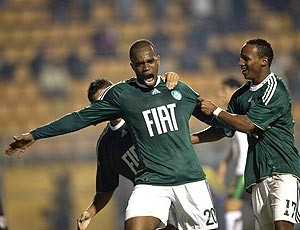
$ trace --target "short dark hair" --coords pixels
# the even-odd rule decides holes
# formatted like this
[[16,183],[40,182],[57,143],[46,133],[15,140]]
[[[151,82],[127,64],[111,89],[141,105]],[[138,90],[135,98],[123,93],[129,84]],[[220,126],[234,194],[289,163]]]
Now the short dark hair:
[[256,39],[251,39],[246,42],[246,44],[255,45],[257,48],[257,53],[259,58],[267,57],[268,58],[269,66],[271,66],[273,58],[274,55],[273,50],[270,43],[267,41],[263,39],[259,38],[254,38]]
[[222,81],[222,84],[230,87],[231,88],[238,88],[242,86],[240,85],[242,85],[240,81],[237,80],[233,77],[231,76]]
[[112,82],[108,80],[104,79],[94,79],[90,84],[88,89],[87,92],[88,98],[90,102],[94,102],[95,100],[94,101],[93,97],[98,90],[101,89],[107,88],[108,86],[112,85]]
[[131,61],[132,61],[133,55],[133,51],[134,49],[138,49],[143,48],[148,46],[152,47],[153,50],[155,55],[157,54],[154,44],[149,40],[145,39],[138,39],[140,40],[136,40],[131,46],[129,52],[129,56]]

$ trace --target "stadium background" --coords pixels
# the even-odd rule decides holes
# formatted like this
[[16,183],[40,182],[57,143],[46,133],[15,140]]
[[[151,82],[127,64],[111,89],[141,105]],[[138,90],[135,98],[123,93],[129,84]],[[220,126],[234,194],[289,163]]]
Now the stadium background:
[[[300,64],[300,2],[296,0],[170,0],[113,0],[0,0],[0,146],[2,150],[0,168],[0,193],[11,230],[28,230],[75,229],[76,218],[87,206],[91,201],[95,190],[95,144],[104,124],[63,136],[39,141],[30,148],[22,159],[5,156],[4,149],[12,141],[11,137],[52,120],[66,113],[88,105],[86,90],[90,81],[95,78],[107,78],[114,82],[129,78],[133,73],[129,65],[128,48],[134,40],[141,38],[151,39],[155,44],[161,57],[161,72],[174,71],[180,74],[181,80],[189,84],[203,96],[217,101],[219,84],[226,76],[234,76],[243,80],[238,67],[239,51],[243,43],[250,38],[261,37],[270,41],[275,52],[275,57],[272,70],[286,77],[286,81],[292,93],[296,142],[299,150],[300,110]],[[216,143],[195,146],[199,157],[205,168],[219,207],[221,208],[226,190],[215,181],[214,170],[227,151],[228,139]],[[128,185],[122,185],[114,199],[92,222],[90,229],[118,229],[123,217],[120,212],[120,197],[128,192]],[[250,206],[245,209],[245,229],[253,229],[253,218]],[[191,119],[191,132],[201,129],[207,126]],[[219,222],[223,226],[223,215],[219,211]]]

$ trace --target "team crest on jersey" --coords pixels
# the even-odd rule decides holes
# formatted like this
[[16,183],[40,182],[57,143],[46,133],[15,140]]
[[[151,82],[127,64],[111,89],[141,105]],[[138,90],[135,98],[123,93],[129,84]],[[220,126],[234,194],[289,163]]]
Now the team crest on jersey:
[[181,100],[182,99],[182,95],[179,91],[175,90],[171,91],[171,93],[172,97],[176,100]]
[[154,88],[152,92],[152,95],[160,94],[161,93],[158,89]]

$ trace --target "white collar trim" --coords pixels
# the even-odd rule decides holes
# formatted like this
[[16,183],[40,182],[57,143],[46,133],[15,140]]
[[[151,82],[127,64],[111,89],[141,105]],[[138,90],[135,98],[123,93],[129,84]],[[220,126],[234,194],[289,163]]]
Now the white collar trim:
[[122,127],[125,122],[123,119],[115,126],[112,126],[110,122],[109,123],[109,128],[114,131],[120,129],[118,128]]
[[253,83],[251,83],[250,90],[251,91],[256,91],[262,87],[271,77],[275,77],[275,75],[272,71],[262,82],[257,85],[253,85]]

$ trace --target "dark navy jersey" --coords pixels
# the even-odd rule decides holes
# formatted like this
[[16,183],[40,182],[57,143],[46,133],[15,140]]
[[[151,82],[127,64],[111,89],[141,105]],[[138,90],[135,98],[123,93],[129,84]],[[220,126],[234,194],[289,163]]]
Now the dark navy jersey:
[[118,125],[113,127],[109,124],[106,126],[98,140],[97,145],[97,165],[96,188],[96,192],[108,192],[117,188],[119,184],[119,174],[130,180],[134,183],[135,175],[136,175],[139,163],[138,157],[129,132],[123,119]]

